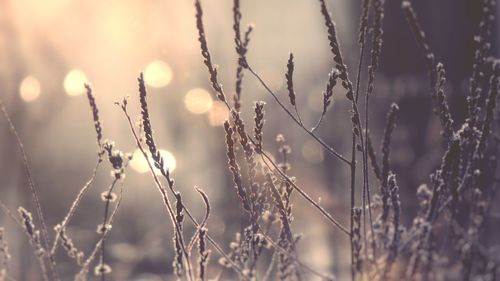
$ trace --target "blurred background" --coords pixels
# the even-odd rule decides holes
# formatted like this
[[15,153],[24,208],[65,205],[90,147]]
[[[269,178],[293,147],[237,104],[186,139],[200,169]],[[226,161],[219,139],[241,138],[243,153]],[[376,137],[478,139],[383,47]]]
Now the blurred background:
[[[226,163],[222,123],[228,114],[224,106],[215,101],[200,54],[192,1],[158,0],[86,0],[0,0],[0,96],[24,143],[40,194],[43,209],[50,228],[61,221],[75,196],[91,175],[97,159],[97,148],[91,113],[82,83],[92,84],[103,122],[104,137],[115,141],[117,148],[136,156],[127,170],[123,203],[116,217],[107,245],[113,280],[173,280],[171,261],[173,256],[171,241],[172,230],[144,160],[135,150],[135,143],[122,113],[114,103],[129,95],[129,109],[134,117],[138,114],[137,76],[143,71],[148,89],[151,116],[157,142],[188,205],[199,218],[203,216],[200,199],[192,187],[199,186],[209,195],[214,210],[208,224],[209,231],[226,249],[241,225],[239,206]],[[375,147],[379,147],[387,110],[391,102],[397,102],[402,109],[393,139],[392,162],[401,187],[403,205],[407,210],[406,224],[410,223],[415,207],[412,198],[418,185],[428,181],[428,174],[437,166],[442,151],[439,121],[432,113],[429,82],[421,52],[416,46],[400,8],[400,1],[387,0],[384,26],[384,45],[370,113],[372,137]],[[243,25],[255,24],[249,49],[249,62],[279,96],[287,101],[284,73],[289,51],[294,53],[296,71],[294,75],[298,106],[305,123],[313,125],[322,111],[322,94],[332,63],[326,31],[317,1],[303,0],[242,0]],[[243,114],[250,125],[255,100],[267,101],[264,149],[277,154],[276,135],[282,133],[292,148],[291,173],[307,192],[344,224],[349,224],[348,169],[341,162],[327,154],[286,116],[253,77],[246,73],[243,84]],[[473,36],[479,21],[479,0],[419,0],[413,4],[437,59],[445,64],[447,75],[447,93],[454,118],[461,120],[465,115],[465,99],[473,54]],[[341,277],[348,273],[349,253],[347,238],[324,222],[323,218],[299,197],[295,197],[293,231],[305,234],[300,243],[301,260],[319,270],[330,271]],[[233,43],[232,18],[232,0],[208,0],[202,2],[208,43],[214,60],[219,66],[220,79],[228,96],[234,93],[236,58]],[[15,142],[3,117],[0,122],[0,198],[13,210],[22,205],[34,212],[34,207]],[[112,180],[108,163],[99,169],[96,181],[82,202],[69,228],[69,233],[78,248],[88,253],[98,238],[95,228],[102,219],[104,205],[99,196]],[[342,49],[353,78],[358,56],[358,26],[361,1],[327,0],[337,27]],[[334,101],[319,134],[341,153],[348,155],[350,150],[350,134],[349,105],[341,88],[336,86]],[[0,225],[6,228],[12,256],[12,275],[21,280],[39,280],[38,266],[25,237],[5,215],[0,213]],[[60,249],[58,254],[62,276],[72,276],[76,268]],[[500,24],[497,19],[492,38],[493,56],[499,57]],[[212,263],[216,264],[219,257],[213,250]],[[209,276],[215,276],[219,270],[209,269]]]

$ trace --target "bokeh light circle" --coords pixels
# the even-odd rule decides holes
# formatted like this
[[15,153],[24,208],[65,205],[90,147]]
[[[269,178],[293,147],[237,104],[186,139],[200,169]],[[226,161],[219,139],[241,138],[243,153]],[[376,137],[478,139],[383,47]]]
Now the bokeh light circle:
[[184,99],[184,103],[186,107],[191,113],[196,114],[202,114],[208,112],[212,108],[213,102],[211,95],[206,90],[199,88],[194,88],[187,92]]
[[41,86],[39,80],[33,76],[29,75],[30,76],[25,77],[21,83],[19,87],[19,93],[22,99],[26,102],[31,102],[36,100],[40,96],[41,90]]
[[[141,173],[147,173],[150,169],[148,163],[144,157],[140,149],[136,149],[131,160],[130,165],[136,172]],[[160,149],[159,151],[164,160],[165,168],[169,169],[170,172],[172,172],[176,169],[177,163],[174,155],[170,152],[166,150]],[[154,168],[155,174],[161,174],[160,170],[155,167],[153,161],[149,152],[147,152],[151,164]]]
[[89,82],[88,81],[87,77],[83,71],[77,69],[73,69],[67,74],[64,80],[64,88],[67,95],[72,96],[77,96],[82,94],[86,91],[85,90],[84,84]]
[[173,74],[172,70],[168,64],[160,60],[156,60],[148,64],[144,72],[144,79],[146,84],[152,87],[157,88],[161,88],[166,86],[171,82]]

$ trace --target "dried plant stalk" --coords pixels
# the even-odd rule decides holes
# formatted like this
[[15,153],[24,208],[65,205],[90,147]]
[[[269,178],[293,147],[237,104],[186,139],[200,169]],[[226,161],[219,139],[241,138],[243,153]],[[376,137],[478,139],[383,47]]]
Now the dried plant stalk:
[[[9,129],[15,138],[16,143],[22,158],[22,160],[28,182],[29,187],[35,204],[37,216],[40,222],[41,226],[41,235],[43,242],[44,248],[48,248],[50,244],[50,238],[48,232],[39,198],[38,189],[35,184],[34,180],[30,166],[28,162],[27,156],[20,138],[3,104],[0,99],[0,108],[9,126]],[[53,256],[49,251],[48,255],[50,272],[52,278],[56,281],[60,280],[59,275],[56,269],[56,263]]]
[[382,199],[383,206],[382,221],[386,222],[388,215],[389,209],[389,205],[388,201],[389,199],[390,193],[387,182],[390,170],[390,149],[391,139],[392,133],[395,128],[396,124],[396,119],[399,108],[397,104],[393,103],[387,115],[387,120],[384,135],[382,147],[382,167],[381,171],[382,181],[381,187]]
[[446,139],[450,140],[453,135],[453,120],[451,116],[444,92],[445,74],[443,63],[436,63],[435,56],[427,42],[425,37],[425,33],[422,29],[417,19],[417,15],[413,9],[410,1],[403,1],[401,6],[405,14],[406,18],[411,30],[415,37],[417,43],[424,53],[433,92],[433,98],[435,101],[436,107],[435,112],[440,117],[443,133]]
[[5,229],[2,227],[0,227],[0,259],[2,260],[0,268],[0,280],[6,280],[7,278],[9,267],[9,263],[11,259],[11,257],[9,249],[8,244],[5,237]]

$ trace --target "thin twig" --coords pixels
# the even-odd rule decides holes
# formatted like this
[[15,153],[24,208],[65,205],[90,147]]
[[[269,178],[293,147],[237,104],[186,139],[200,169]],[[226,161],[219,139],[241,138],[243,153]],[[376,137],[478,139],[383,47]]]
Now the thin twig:
[[[47,227],[43,214],[41,204],[39,200],[38,190],[35,185],[34,180],[30,166],[28,162],[27,155],[24,149],[23,145],[15,127],[1,100],[0,101],[0,107],[5,119],[9,125],[9,129],[15,138],[18,148],[22,158],[23,165],[25,169],[29,187],[33,197],[36,209],[37,215],[39,219],[42,229],[42,235],[44,243],[44,247],[48,249],[51,243]],[[56,263],[53,255],[49,251],[48,255],[49,261],[49,265],[51,272],[52,276],[56,281],[60,280],[59,275],[56,268]]]
[[[79,203],[83,197],[87,190],[92,184],[96,177],[97,170],[99,165],[100,165],[101,161],[98,161],[92,173],[91,177],[80,190],[72,204],[68,212],[60,225],[61,227],[61,231],[66,228],[74,214]],[[51,250],[52,256],[53,254],[54,256],[58,246],[58,243],[61,237],[59,232],[57,232]]]
[[349,236],[351,235],[348,229],[340,223],[337,220],[315,201],[304,191],[298,186],[279,168],[265,152],[261,152],[260,154],[264,163],[271,169],[275,171],[295,189],[301,196],[323,214],[324,217],[341,230],[341,231]]
[[[240,276],[244,276],[243,271],[237,264],[232,261],[229,257],[218,244],[216,241],[207,234],[206,238],[223,257],[230,262],[232,266],[240,275]],[[131,119],[126,108],[121,108],[128,122],[129,127],[138,147],[144,155],[145,153],[144,149],[135,130]],[[166,196],[165,190],[162,186],[158,178],[154,172],[153,168],[149,162],[149,159],[145,158],[148,160],[148,165],[153,178],[155,183],[160,190],[163,196]],[[184,210],[195,227],[199,227],[199,224],[183,202]],[[147,153],[146,156],[147,158]]]
[[248,69],[260,83],[275,100],[278,104],[290,117],[293,121],[314,139],[322,146],[324,147],[327,152],[336,157],[345,163],[349,165],[350,161],[343,156],[330,146],[328,145],[311,130],[306,128],[288,109],[288,108],[284,106],[277,96],[268,86],[258,74],[248,65]]

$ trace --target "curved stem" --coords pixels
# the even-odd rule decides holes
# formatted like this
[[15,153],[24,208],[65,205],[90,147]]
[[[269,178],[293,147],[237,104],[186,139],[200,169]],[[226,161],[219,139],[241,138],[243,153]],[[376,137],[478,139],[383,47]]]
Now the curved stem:
[[[15,138],[15,140],[22,158],[23,166],[24,166],[29,187],[33,197],[36,209],[37,215],[40,221],[44,245],[47,250],[51,243],[50,238],[48,234],[48,230],[43,214],[41,204],[39,200],[38,190],[35,184],[31,169],[28,162],[27,155],[24,149],[24,147],[12,121],[4,106],[0,100],[0,108],[3,113],[5,119],[9,125],[9,129]],[[49,251],[48,255],[50,272],[52,276],[56,281],[60,280],[58,272],[57,273],[56,262],[54,256]]]
[[[64,218],[60,226],[61,226],[61,230],[65,229],[68,224],[73,216],[79,203],[83,197],[87,190],[92,184],[96,177],[98,167],[102,161],[98,161],[92,173],[91,177],[80,190],[77,196],[73,202],[68,212]],[[60,232],[57,232],[51,250],[52,255],[55,255],[61,236]]]
[[[212,245],[232,266],[239,275],[244,278],[243,270],[235,263],[232,260],[223,250],[221,246],[210,236],[207,234],[206,238]],[[135,130],[131,119],[127,111],[122,106],[122,110],[124,113],[129,125],[129,127],[138,147],[144,155],[145,153],[144,149]],[[148,161],[149,166],[155,183],[164,197],[167,196],[163,187],[160,182],[157,176],[153,173],[153,168],[150,163],[150,161]],[[196,220],[184,203],[183,203],[183,208],[191,222],[193,223],[195,227],[199,227],[200,225]],[[174,192],[171,188],[170,191]]]

